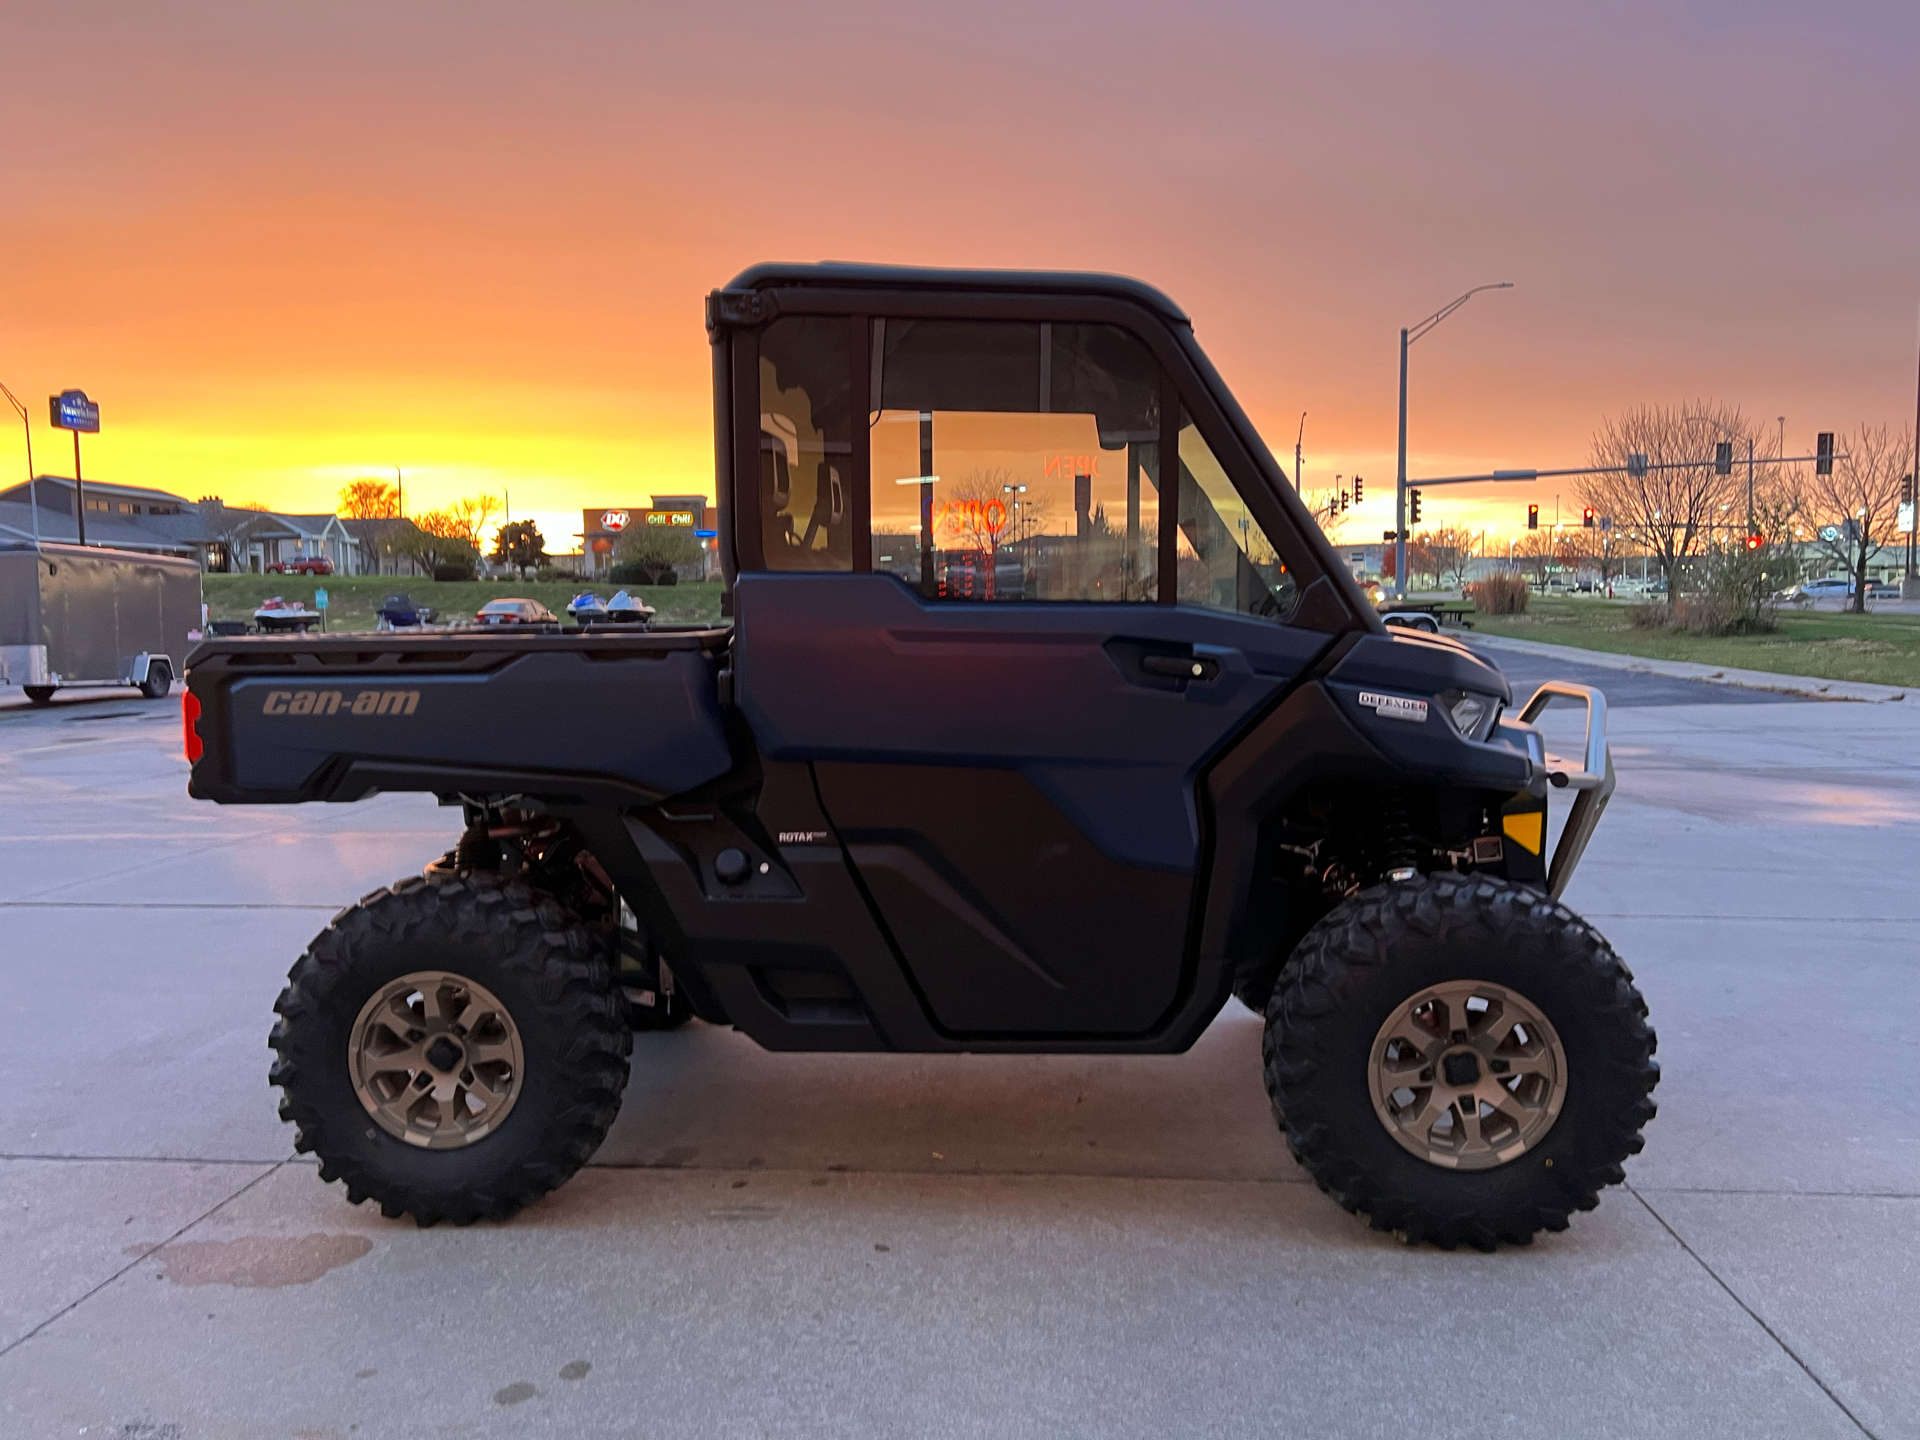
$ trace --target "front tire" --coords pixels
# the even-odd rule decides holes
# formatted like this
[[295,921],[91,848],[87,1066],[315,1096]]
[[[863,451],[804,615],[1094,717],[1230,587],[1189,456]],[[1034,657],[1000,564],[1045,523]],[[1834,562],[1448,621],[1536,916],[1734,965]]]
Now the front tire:
[[1654,1116],[1655,1037],[1630,973],[1604,939],[1571,911],[1529,888],[1484,878],[1445,876],[1373,887],[1336,907],[1308,932],[1283,973],[1268,1011],[1263,1057],[1268,1093],[1294,1155],[1340,1205],[1410,1242],[1492,1249],[1500,1241],[1524,1245],[1538,1230],[1564,1230],[1572,1211],[1594,1209],[1600,1188],[1624,1181],[1623,1160],[1642,1149],[1641,1128]]
[[595,1152],[617,1114],[628,1073],[629,1036],[610,968],[586,929],[550,896],[485,873],[434,878],[410,877],[344,911],[315,939],[290,973],[270,1042],[277,1055],[269,1080],[283,1091],[280,1115],[297,1126],[296,1150],[318,1155],[322,1180],[342,1180],[352,1204],[372,1198],[389,1219],[408,1213],[421,1225],[503,1218],[563,1183]]

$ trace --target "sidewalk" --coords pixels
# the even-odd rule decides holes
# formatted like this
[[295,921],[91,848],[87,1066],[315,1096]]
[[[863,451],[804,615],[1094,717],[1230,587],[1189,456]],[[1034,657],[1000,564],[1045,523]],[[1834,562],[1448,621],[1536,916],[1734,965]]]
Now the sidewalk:
[[1475,632],[1468,643],[1610,669],[1665,676],[1825,700],[1894,703],[1920,708],[1920,690],[1861,682],[1851,682],[1689,662],[1657,659],[1506,637]]

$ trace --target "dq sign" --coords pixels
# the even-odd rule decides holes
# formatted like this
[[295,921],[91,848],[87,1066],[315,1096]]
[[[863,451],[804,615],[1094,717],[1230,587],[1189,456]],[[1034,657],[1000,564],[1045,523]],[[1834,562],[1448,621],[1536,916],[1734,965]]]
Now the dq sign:
[[630,515],[628,511],[622,510],[611,510],[602,514],[601,521],[602,527],[606,530],[617,533],[627,527],[630,521]]

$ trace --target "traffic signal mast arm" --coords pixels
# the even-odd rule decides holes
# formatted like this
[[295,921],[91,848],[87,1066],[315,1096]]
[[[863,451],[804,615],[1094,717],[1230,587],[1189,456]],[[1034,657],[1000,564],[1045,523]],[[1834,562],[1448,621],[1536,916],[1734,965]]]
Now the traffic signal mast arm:
[[[1583,467],[1542,470],[1498,470],[1491,473],[1430,479],[1409,479],[1408,486],[1427,487],[1493,482],[1525,482],[1548,478],[1612,474],[1640,475],[1656,471],[1708,467],[1715,463],[1711,458],[1699,460],[1650,463],[1639,466]],[[1765,464],[1795,464],[1850,458],[1841,452],[1823,455],[1807,455],[1765,460]]]

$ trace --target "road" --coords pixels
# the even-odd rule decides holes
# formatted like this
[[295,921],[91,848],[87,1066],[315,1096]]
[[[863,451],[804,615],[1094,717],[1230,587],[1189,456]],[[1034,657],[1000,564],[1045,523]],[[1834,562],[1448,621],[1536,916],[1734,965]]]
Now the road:
[[[1568,898],[1611,937],[1640,977],[1660,1034],[1660,1113],[1623,1186],[1563,1234],[1491,1255],[1407,1248],[1367,1230],[1305,1183],[1273,1130],[1258,1077],[1259,1021],[1232,1004],[1189,1055],[1153,1058],[773,1056],[720,1028],[639,1037],[626,1109],[593,1168],[507,1225],[422,1231],[352,1206],[292,1151],[265,1080],[270,1007],[289,962],[335,908],[439,853],[452,816],[413,796],[335,808],[222,810],[185,801],[176,708],[114,698],[0,711],[0,1435],[24,1437],[1210,1435],[1920,1437],[1920,761],[1920,707],[1792,701],[1607,671],[1620,790]],[[1523,691],[1534,661],[1501,655]]]

